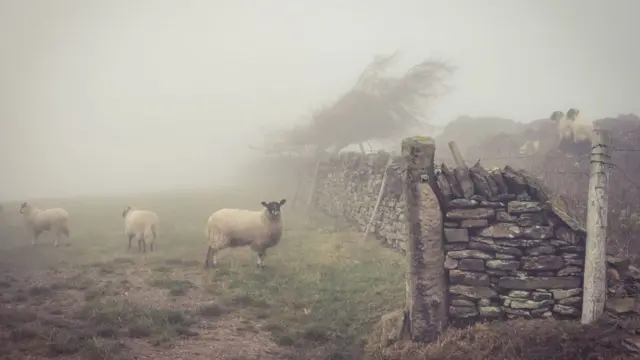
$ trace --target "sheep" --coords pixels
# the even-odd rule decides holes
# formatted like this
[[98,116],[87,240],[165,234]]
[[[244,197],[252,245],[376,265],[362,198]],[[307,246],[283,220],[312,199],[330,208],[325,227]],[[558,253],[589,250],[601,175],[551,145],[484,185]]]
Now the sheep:
[[205,232],[208,242],[208,248],[204,265],[205,269],[217,266],[217,254],[220,250],[230,247],[236,247],[249,246],[257,255],[257,267],[263,269],[267,249],[276,246],[281,239],[283,231],[281,213],[281,208],[286,202],[286,198],[276,202],[260,202],[264,209],[260,211],[253,211],[242,209],[224,208],[213,213],[207,220]]
[[565,115],[562,111],[554,111],[550,117],[550,119],[556,123],[558,134],[560,141],[567,139],[568,140],[573,138],[573,133],[570,121],[569,122]]
[[567,112],[566,118],[571,121],[571,126],[573,137],[574,144],[583,141],[587,141],[591,142],[592,138],[592,132],[594,127],[593,122],[584,118],[581,114],[579,110],[572,108]]
[[23,214],[26,223],[33,235],[32,242],[32,247],[34,247],[41,232],[49,231],[55,235],[54,247],[57,247],[60,239],[60,235],[64,235],[69,242],[69,216],[66,210],[59,208],[54,208],[42,210],[25,201],[21,206],[20,213]]
[[134,237],[137,239],[139,251],[146,251],[147,242],[149,242],[151,252],[153,252],[155,239],[158,237],[159,218],[153,211],[137,209],[127,205],[122,213],[125,226],[125,233],[128,239],[128,246],[127,251],[130,251],[132,241]]
[[591,141],[593,126],[593,122],[585,119],[580,113],[580,111],[574,108],[568,110],[566,115],[560,111],[554,111],[551,116],[550,119],[557,123],[558,134],[561,141],[564,140],[570,140],[576,143],[584,141]]

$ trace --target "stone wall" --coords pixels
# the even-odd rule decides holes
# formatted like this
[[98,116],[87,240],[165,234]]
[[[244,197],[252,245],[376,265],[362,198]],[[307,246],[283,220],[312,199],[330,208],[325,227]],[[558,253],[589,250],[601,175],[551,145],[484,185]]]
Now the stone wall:
[[[485,318],[542,317],[580,318],[582,302],[582,283],[586,234],[582,225],[566,212],[562,205],[540,181],[525,171],[517,171],[508,166],[503,169],[487,170],[477,165],[469,169],[450,169],[444,165],[436,168],[437,182],[443,196],[445,266],[449,282],[449,314],[452,319],[465,323]],[[357,153],[343,153],[322,163],[319,169],[313,204],[322,212],[348,221],[360,230],[364,230],[374,208],[385,171],[388,177],[380,207],[370,232],[383,242],[404,253],[406,249],[407,230],[403,189],[403,172],[405,168],[401,157],[383,153],[364,155]],[[613,259],[608,274],[615,273]]]
[[[445,267],[449,271],[450,315],[453,319],[512,317],[579,317],[581,313],[582,297],[582,279],[586,233],[580,228],[571,228],[551,207],[544,204],[537,196],[537,186],[528,184],[525,177],[509,168],[484,173],[471,168],[475,193],[467,199],[455,196],[454,191],[448,192],[448,200],[445,206],[446,221],[444,225],[446,258]],[[446,175],[439,181],[452,183]],[[486,189],[482,189],[484,181]]]
[[[348,152],[332,157],[320,164],[314,198],[314,207],[331,216],[344,219],[360,230],[364,231],[375,205],[386,168],[387,170],[387,180],[385,188],[385,195],[380,204],[377,218],[375,219],[370,232],[384,243],[401,252],[406,250],[404,202],[402,183],[402,176],[403,166],[401,157],[382,152],[374,154],[363,155],[359,153]],[[392,163],[387,167],[389,159]]]

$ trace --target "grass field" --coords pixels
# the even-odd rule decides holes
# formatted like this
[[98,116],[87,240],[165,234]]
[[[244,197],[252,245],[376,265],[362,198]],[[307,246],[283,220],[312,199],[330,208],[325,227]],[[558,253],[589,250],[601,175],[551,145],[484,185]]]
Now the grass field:
[[[223,250],[220,254],[218,269],[203,270],[206,248],[203,225],[212,211],[226,206],[259,209],[261,200],[280,200],[259,198],[244,191],[227,190],[216,193],[169,193],[117,198],[86,198],[33,201],[40,208],[62,206],[71,214],[71,244],[54,248],[52,236],[43,234],[35,248],[31,247],[29,234],[24,227],[18,204],[5,204],[0,219],[0,358],[129,359],[263,359],[309,358],[308,354],[334,351],[334,359],[351,359],[382,314],[399,308],[403,305],[405,259],[373,241],[363,242],[361,234],[354,234],[318,215],[302,216],[288,204],[282,208],[286,231],[280,244],[268,252],[263,271],[256,269],[254,256],[248,248]],[[128,253],[121,213],[126,204],[155,210],[160,218],[160,234],[153,253],[139,254],[135,243]]]

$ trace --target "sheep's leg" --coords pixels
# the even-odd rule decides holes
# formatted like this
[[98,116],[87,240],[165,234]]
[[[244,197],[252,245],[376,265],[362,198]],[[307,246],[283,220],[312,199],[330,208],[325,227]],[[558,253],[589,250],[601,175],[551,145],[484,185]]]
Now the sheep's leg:
[[66,237],[66,246],[70,246],[71,244],[70,238],[70,234],[68,228],[63,228],[62,234]]
[[211,255],[211,265],[212,267],[216,267],[217,265],[217,249],[212,248]]
[[[156,236],[154,231],[152,227],[148,227],[145,231],[144,230],[143,237],[145,248],[148,241],[149,243],[150,251],[153,252],[153,246],[155,239]],[[145,250],[146,253],[146,249],[145,249]]]
[[221,234],[216,231],[208,231],[208,248],[207,255],[205,263],[205,268],[213,268],[217,267],[217,253],[221,250],[226,248],[229,246],[230,240],[227,236]]
[[210,267],[211,267],[210,261],[211,251],[211,246],[208,246],[206,256],[205,254],[205,259],[204,268],[207,269]]
[[131,245],[133,237],[134,236],[130,235],[128,237],[128,247],[127,251],[129,252],[131,248]]
[[217,267],[217,254],[219,250],[218,248],[213,246],[209,245],[206,257],[205,264],[205,268],[213,268]]
[[32,247],[35,247],[37,240],[40,234],[40,232],[36,231],[34,231],[32,241]]
[[209,244],[205,260],[205,269],[211,268],[215,268],[217,265],[217,249],[215,249],[210,245]]
[[59,242],[60,234],[61,233],[57,232],[56,233],[54,241],[54,245],[52,246],[57,247]]
[[144,237],[145,236],[138,236],[138,242],[139,252],[145,252],[146,254],[146,241]]
[[258,251],[257,256],[257,267],[261,269],[265,268],[264,263],[264,259],[266,255],[266,250],[261,250],[263,251]]

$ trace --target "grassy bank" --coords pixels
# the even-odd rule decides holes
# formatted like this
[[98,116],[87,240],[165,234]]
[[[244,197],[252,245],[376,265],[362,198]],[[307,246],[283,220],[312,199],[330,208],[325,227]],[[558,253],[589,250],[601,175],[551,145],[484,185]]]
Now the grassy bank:
[[[21,313],[27,320],[2,322],[3,351],[13,355],[31,351],[45,357],[74,356],[105,359],[150,354],[159,359],[175,355],[208,358],[214,353],[223,358],[257,353],[264,358],[294,356],[298,349],[311,349],[338,344],[357,349],[381,315],[401,306],[404,298],[405,259],[373,241],[363,242],[360,235],[344,230],[336,231],[335,224],[317,215],[310,221],[286,206],[283,210],[286,230],[282,242],[268,253],[264,271],[256,269],[254,256],[249,249],[224,250],[220,255],[218,269],[206,271],[202,268],[206,249],[204,224],[209,214],[219,208],[228,206],[260,209],[260,200],[279,200],[257,197],[241,192],[221,193],[165,193],[123,198],[87,198],[34,201],[38,207],[62,206],[70,213],[72,230],[71,245],[54,248],[51,236],[43,236],[35,248],[30,248],[30,238],[21,221],[18,204],[5,204],[0,221],[0,260],[3,314]],[[154,253],[138,254],[137,249],[127,252],[121,213],[126,204],[155,210],[161,219],[160,234]]]

